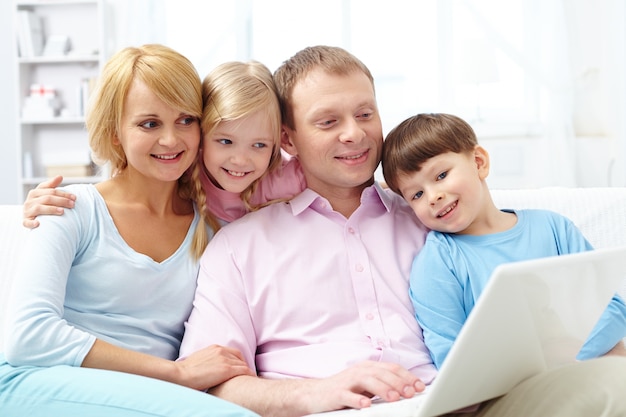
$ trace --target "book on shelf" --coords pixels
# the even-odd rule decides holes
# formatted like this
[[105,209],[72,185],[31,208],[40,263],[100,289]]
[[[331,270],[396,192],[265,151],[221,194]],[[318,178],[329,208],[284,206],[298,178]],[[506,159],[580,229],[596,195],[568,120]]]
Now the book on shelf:
[[18,28],[17,33],[17,37],[19,52],[21,57],[33,57],[42,55],[44,44],[44,36],[42,20],[40,16],[36,15],[33,11],[24,9],[25,10],[18,10],[18,15],[17,24]]
[[85,116],[86,112],[89,102],[89,98],[95,86],[96,81],[96,77],[82,78],[78,90],[79,116]]
[[45,172],[47,177],[50,178],[61,174],[64,178],[75,177],[90,177],[96,175],[96,170],[94,164],[64,164],[62,165],[49,165],[45,166]]

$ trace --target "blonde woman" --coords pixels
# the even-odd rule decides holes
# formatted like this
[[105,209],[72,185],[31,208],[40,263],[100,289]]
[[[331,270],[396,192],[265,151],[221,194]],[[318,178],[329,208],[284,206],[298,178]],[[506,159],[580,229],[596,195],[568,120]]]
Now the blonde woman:
[[0,406],[3,416],[84,416],[89,415],[146,416],[254,415],[246,410],[201,392],[236,375],[252,374],[237,350],[212,345],[183,361],[175,361],[195,290],[199,256],[212,233],[204,223],[205,210],[197,210],[193,200],[202,200],[202,188],[191,180],[188,173],[198,155],[202,99],[200,79],[191,63],[179,53],[161,45],[146,45],[139,48],[127,48],[114,55],[104,68],[86,122],[94,155],[112,166],[113,177],[96,185],[71,185],[65,189],[77,196],[75,208],[62,216],[44,216],[39,227],[30,233],[26,258],[15,281],[8,319],[5,352],[0,357]]

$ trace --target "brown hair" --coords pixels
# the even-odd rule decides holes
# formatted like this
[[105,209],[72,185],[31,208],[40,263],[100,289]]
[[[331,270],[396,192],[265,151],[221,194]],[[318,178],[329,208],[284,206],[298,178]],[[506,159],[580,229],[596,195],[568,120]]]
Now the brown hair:
[[396,193],[401,194],[399,189],[398,180],[400,176],[419,171],[423,163],[427,160],[438,155],[448,152],[462,153],[472,151],[478,143],[474,132],[470,125],[459,117],[448,114],[435,113],[433,114],[419,114],[406,119],[388,133],[383,145],[382,160],[382,169],[386,184]]
[[274,76],[281,108],[283,123],[291,129],[296,130],[293,115],[292,104],[292,95],[294,87],[297,83],[303,79],[313,70],[317,68],[321,68],[329,73],[342,75],[346,75],[356,71],[362,71],[370,80],[374,89],[374,82],[372,74],[366,66],[357,58],[346,50],[336,47],[319,45],[305,48],[287,60],[275,71]]

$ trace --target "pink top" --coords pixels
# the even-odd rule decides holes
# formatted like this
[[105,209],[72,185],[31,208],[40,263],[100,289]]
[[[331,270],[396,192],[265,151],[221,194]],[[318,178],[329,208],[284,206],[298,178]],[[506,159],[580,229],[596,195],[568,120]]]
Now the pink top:
[[[253,205],[261,204],[275,199],[290,198],[296,195],[306,188],[306,181],[302,172],[299,162],[296,158],[283,158],[282,165],[272,172],[262,178],[251,199]],[[247,212],[239,194],[227,191],[219,188],[213,184],[209,178],[205,169],[202,169],[200,176],[200,181],[207,195],[207,208],[211,212],[218,218],[226,222],[231,222],[245,215]]]
[[400,197],[375,185],[364,190],[361,205],[349,219],[333,211],[328,201],[308,188],[289,202],[275,204],[247,215],[223,228],[211,241],[202,259],[196,295],[181,347],[181,358],[211,343],[240,348],[249,365],[261,376],[269,378],[303,377],[308,378],[328,377],[357,362],[369,360],[399,363],[428,384],[436,373],[413,313],[408,290],[408,278],[413,259],[424,243],[427,231]]

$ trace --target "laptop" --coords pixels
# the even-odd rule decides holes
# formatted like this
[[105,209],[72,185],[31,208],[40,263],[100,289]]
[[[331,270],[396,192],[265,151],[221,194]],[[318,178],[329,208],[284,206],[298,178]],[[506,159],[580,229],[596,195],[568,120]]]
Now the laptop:
[[433,383],[423,392],[411,398],[388,403],[375,400],[372,406],[361,410],[349,409],[315,414],[321,417],[355,417],[394,416],[431,417],[455,411],[505,394],[516,385],[528,378],[552,368],[573,362],[595,324],[626,277],[626,246],[504,264],[497,267],[458,336]]

